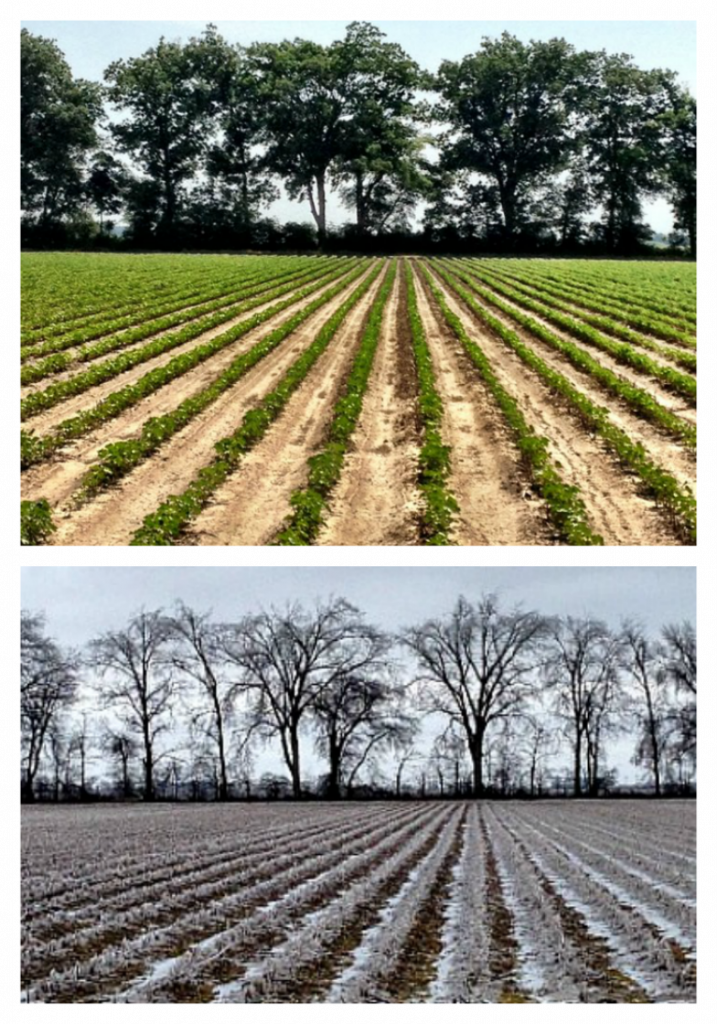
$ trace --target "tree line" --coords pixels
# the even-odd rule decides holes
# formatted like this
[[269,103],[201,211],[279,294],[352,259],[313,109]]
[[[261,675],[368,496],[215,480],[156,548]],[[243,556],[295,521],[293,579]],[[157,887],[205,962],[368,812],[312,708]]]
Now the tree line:
[[[48,635],[43,613],[24,609],[21,618],[21,799],[88,799],[102,792],[121,797],[218,799],[286,794],[298,800],[310,791],[303,768],[304,744],[311,742],[323,769],[312,792],[328,799],[405,793],[408,774],[418,795],[539,795],[545,791],[552,761],[567,756],[571,767],[565,789],[577,797],[601,795],[615,776],[606,756],[606,741],[621,734],[634,742],[633,758],[655,795],[683,790],[693,782],[696,764],[696,634],[691,622],[667,624],[654,636],[636,620],[624,621],[618,630],[593,617],[552,617],[522,607],[504,608],[493,594],[472,602],[461,596],[450,613],[391,633],[368,621],[363,611],[335,596],[309,609],[298,603],[253,613],[228,624],[179,602],[172,613],[141,610],[122,627],[99,634],[81,651],[67,649]],[[287,774],[258,780],[253,775],[254,754],[268,743],[281,758]],[[422,724],[427,715],[436,726],[429,733]],[[92,775],[92,763],[101,765],[98,777]]]
[[[110,244],[112,222],[119,218],[129,226],[124,242],[147,248],[328,248],[630,254],[638,253],[653,234],[642,218],[642,204],[648,197],[665,196],[675,216],[673,242],[696,255],[696,102],[672,70],[639,68],[628,54],[580,51],[563,39],[524,43],[506,32],[496,39],[484,37],[477,51],[430,74],[369,22],[352,22],[341,39],[327,46],[299,38],[278,43],[229,44],[213,25],[185,43],[163,39],[143,54],[110,63],[102,84],[75,78],[57,43],[22,29],[21,182],[23,240],[27,245]],[[281,225],[265,214],[280,185],[309,210],[312,222]],[[333,189],[352,220],[334,231],[327,224],[327,197]],[[411,229],[417,208],[423,211],[422,227]]]

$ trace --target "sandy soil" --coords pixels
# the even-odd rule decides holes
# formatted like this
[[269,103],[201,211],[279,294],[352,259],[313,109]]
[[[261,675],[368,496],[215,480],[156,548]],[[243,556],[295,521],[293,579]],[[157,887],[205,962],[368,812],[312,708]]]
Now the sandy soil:
[[543,502],[535,497],[500,411],[457,341],[446,326],[439,311],[429,296],[421,275],[419,271],[415,275],[418,306],[432,357],[437,388],[445,406],[441,431],[442,441],[451,448],[451,474],[447,483],[461,508],[452,538],[460,545],[504,545],[549,544],[554,541],[546,519]]
[[419,543],[418,528],[420,497],[416,484],[419,447],[416,420],[416,378],[405,306],[403,271],[401,266],[385,309],[382,330],[361,414],[354,435],[352,449],[345,458],[343,472],[331,500],[331,512],[316,542],[321,545],[414,545]]
[[[478,325],[476,317],[439,282],[449,307],[459,315],[469,336],[477,342],[485,353],[503,386],[519,399],[526,419],[540,435],[547,437],[550,442],[549,451],[565,481],[579,488],[592,526],[609,545],[661,545],[678,543],[655,504],[637,495],[636,480],[625,474],[611,453],[573,417],[567,415],[557,396],[544,385],[505,344]],[[582,378],[575,383],[586,391]],[[565,365],[561,363],[558,369],[565,371]]]
[[[145,517],[168,497],[184,490],[199,469],[213,458],[215,443],[235,430],[248,410],[254,407],[276,384],[288,367],[311,342],[316,333],[346,298],[347,292],[342,292],[314,314],[232,388],[163,446],[153,458],[142,464],[116,486],[99,495],[94,501],[78,510],[73,508],[72,494],[102,445],[94,441],[82,458],[35,468],[23,476],[32,477],[32,495],[44,495],[52,503],[59,503],[57,514],[58,529],[53,539],[54,544],[113,545],[127,544]],[[166,396],[166,408],[158,409],[157,395],[136,407],[133,425],[123,424],[126,435],[137,435],[145,419],[176,407],[181,400],[208,383],[186,380],[184,390]],[[282,321],[277,318],[246,337],[253,343]],[[211,365],[204,368],[205,375],[211,369]],[[356,287],[365,274],[351,287]],[[113,439],[117,439],[117,424]]]

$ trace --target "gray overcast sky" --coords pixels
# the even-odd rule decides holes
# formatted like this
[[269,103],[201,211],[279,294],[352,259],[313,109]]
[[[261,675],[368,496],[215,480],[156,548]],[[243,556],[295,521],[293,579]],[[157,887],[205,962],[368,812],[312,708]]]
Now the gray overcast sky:
[[[170,607],[178,598],[200,610],[214,608],[215,618],[228,621],[261,605],[282,604],[290,600],[312,601],[334,595],[345,597],[365,610],[374,622],[392,630],[449,611],[460,593],[474,600],[484,591],[498,591],[507,604],[523,603],[549,614],[594,614],[617,626],[624,616],[638,617],[656,631],[667,622],[698,621],[698,565],[585,565],[563,566],[505,565],[434,566],[410,565],[339,565],[324,568],[259,565],[201,565],[185,568],[179,565],[19,565],[19,606],[46,612],[49,632],[62,643],[78,647],[103,630],[123,628],[129,616],[140,608]],[[632,740],[615,744],[609,753],[625,782],[636,776],[630,763]],[[281,762],[268,750],[256,761],[259,771],[284,771]],[[307,771],[318,770],[310,754],[306,759]]]
[[[677,72],[681,80],[696,94],[696,21],[549,21],[374,21],[391,41],[398,42],[417,61],[428,70],[435,71],[443,59],[456,60],[478,49],[483,35],[496,36],[505,30],[525,41],[562,36],[578,48],[630,53],[643,68],[665,67]],[[111,61],[138,55],[156,44],[160,36],[185,40],[202,32],[209,18],[205,21],[28,21],[21,23],[33,32],[57,40],[76,76],[99,81]],[[218,28],[229,41],[247,45],[255,41],[278,41],[299,36],[327,44],[343,36],[347,21],[219,21]],[[660,199],[645,204],[646,219],[656,231],[669,232],[673,224],[668,202]],[[283,220],[311,220],[308,206],[283,199],[272,206],[271,213]],[[333,198],[329,205],[329,217],[336,224],[349,219],[351,215]]]
[[138,608],[170,607],[178,598],[200,610],[213,608],[216,619],[231,619],[261,605],[282,604],[289,599],[310,603],[334,593],[355,603],[373,620],[391,630],[449,610],[460,592],[472,599],[487,591],[498,591],[509,606],[520,602],[548,614],[592,614],[617,626],[622,616],[638,617],[654,630],[667,621],[695,620],[695,570],[691,568],[544,568],[538,567],[414,568],[410,567],[252,568],[55,568],[39,567],[22,569],[22,606],[47,612],[49,631],[64,644],[80,645],[101,630],[120,627]]

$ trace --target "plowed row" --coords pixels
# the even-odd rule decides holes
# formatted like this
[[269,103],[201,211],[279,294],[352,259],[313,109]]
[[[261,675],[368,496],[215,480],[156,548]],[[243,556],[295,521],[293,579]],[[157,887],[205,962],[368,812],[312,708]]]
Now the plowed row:
[[47,1002],[689,1002],[696,998],[695,804],[683,803],[552,803],[524,804],[435,803],[295,806],[36,808],[23,810],[22,881],[22,999]]
[[[696,440],[694,327],[688,289],[660,283],[652,295],[641,277],[631,298],[623,275],[589,278],[594,264],[577,264],[574,282],[567,262],[526,261],[397,260],[365,392],[355,398],[359,415],[341,454],[337,479],[316,499],[310,460],[331,445],[330,426],[368,329],[369,315],[390,270],[389,261],[237,258],[234,263],[212,263],[212,278],[184,268],[171,292],[145,297],[133,310],[129,293],[115,298],[103,335],[102,313],[87,301],[74,316],[64,309],[43,329],[35,302],[28,313],[23,368],[42,364],[42,379],[26,385],[23,427],[31,451],[22,474],[22,499],[49,501],[56,527],[51,543],[64,545],[152,543],[262,545],[275,543],[297,509],[298,493],[320,505],[310,543],[331,545],[448,543],[470,545],[590,543],[668,545],[695,541]],[[422,454],[425,438],[407,298],[409,273],[440,407],[439,435],[450,462],[442,484],[453,510],[445,537],[432,531],[425,490],[433,479]],[[181,524],[163,540],[156,527],[181,515]],[[478,367],[470,346],[479,348],[491,377]],[[56,371],[46,364],[56,350],[66,361]],[[521,410],[518,428],[505,403]],[[231,448],[230,463],[215,469]],[[329,340],[314,346],[323,329]]]

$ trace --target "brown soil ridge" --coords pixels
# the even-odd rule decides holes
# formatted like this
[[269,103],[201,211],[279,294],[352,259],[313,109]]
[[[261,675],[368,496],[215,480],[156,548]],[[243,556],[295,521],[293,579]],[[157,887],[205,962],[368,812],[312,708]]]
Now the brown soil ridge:
[[420,271],[415,270],[417,304],[431,354],[437,389],[443,401],[442,441],[451,448],[451,472],[447,483],[460,508],[451,538],[459,545],[549,545],[556,540],[547,522],[544,504],[531,492],[529,479],[499,409],[472,366],[461,345],[451,334],[424,283]]
[[316,541],[317,545],[417,545],[419,541],[419,523],[420,497],[417,484],[419,445],[416,421],[417,379],[411,349],[402,266],[401,266],[385,309],[382,327],[370,379],[350,449],[345,458],[343,470],[330,502],[331,510]]
[[[65,462],[36,467],[24,476],[33,476],[33,496],[45,496],[51,504],[59,504],[55,517],[58,528],[51,542],[56,545],[127,545],[144,518],[172,494],[179,494],[191,483],[199,469],[213,459],[215,443],[232,433],[249,410],[256,407],[265,395],[272,390],[291,363],[308,347],[316,333],[369,272],[367,267],[366,274],[318,310],[229,390],[160,448],[154,456],[141,464],[117,485],[101,493],[89,504],[79,509],[74,508],[73,494],[87,468],[96,460],[99,449],[110,440],[118,440],[117,431],[87,445],[80,462],[75,454]],[[159,404],[154,395],[135,408],[131,422],[122,418],[122,437],[136,436],[147,418],[173,410],[184,399],[202,388],[219,374],[206,365],[203,379],[198,382],[189,374],[182,387],[169,391]],[[266,324],[246,338],[248,347],[267,331]],[[272,321],[267,329],[272,331],[277,325]]]
[[[566,483],[578,487],[592,527],[601,535],[607,545],[675,545],[679,542],[662,513],[653,502],[637,494],[638,479],[623,471],[617,460],[575,416],[568,415],[559,397],[500,340],[485,328],[478,325],[478,319],[439,279],[434,277],[450,309],[459,316],[466,332],[483,350],[502,386],[519,400],[525,420],[541,435],[549,439],[549,453]],[[581,380],[575,385],[586,391]]]
[[264,545],[270,543],[290,513],[290,497],[294,490],[305,485],[308,474],[307,459],[321,449],[333,407],[348,374],[371,307],[387,271],[387,264],[377,279],[347,316],[329,345],[292,397],[266,436],[243,460],[238,470],[216,493],[211,503],[196,519],[187,533],[187,542],[205,545]]

